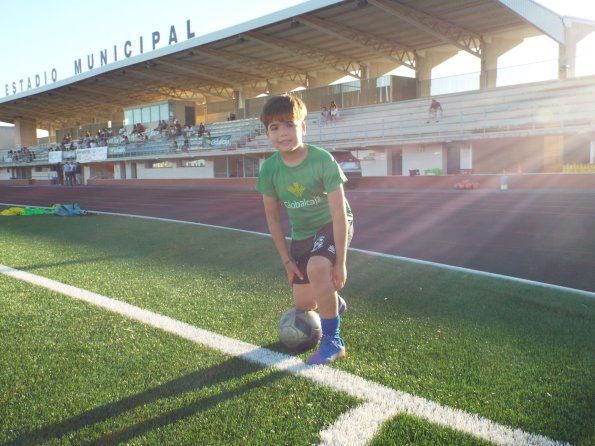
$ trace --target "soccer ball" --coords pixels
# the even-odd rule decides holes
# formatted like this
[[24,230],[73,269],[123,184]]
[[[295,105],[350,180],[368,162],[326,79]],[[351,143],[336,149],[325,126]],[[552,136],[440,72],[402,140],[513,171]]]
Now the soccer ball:
[[290,349],[298,351],[303,351],[311,348],[318,342],[321,337],[322,333],[320,318],[317,312],[313,311],[304,311],[293,308],[282,315],[278,328],[278,335],[280,342]]

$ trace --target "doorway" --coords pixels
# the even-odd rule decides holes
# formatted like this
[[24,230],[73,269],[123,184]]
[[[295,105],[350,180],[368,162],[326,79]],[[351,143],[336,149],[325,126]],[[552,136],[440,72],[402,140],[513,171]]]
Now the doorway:
[[195,126],[196,122],[196,118],[195,107],[191,107],[187,106],[186,108],[185,106],[185,125]]

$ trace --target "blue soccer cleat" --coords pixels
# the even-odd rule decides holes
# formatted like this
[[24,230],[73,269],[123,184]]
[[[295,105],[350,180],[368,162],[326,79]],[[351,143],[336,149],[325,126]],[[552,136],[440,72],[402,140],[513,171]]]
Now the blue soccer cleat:
[[311,365],[322,365],[330,363],[345,356],[345,345],[341,338],[337,338],[323,335],[320,342],[319,349],[315,352],[307,359],[306,364]]
[[346,309],[346,303],[344,299],[339,295],[338,296],[338,314],[341,315]]

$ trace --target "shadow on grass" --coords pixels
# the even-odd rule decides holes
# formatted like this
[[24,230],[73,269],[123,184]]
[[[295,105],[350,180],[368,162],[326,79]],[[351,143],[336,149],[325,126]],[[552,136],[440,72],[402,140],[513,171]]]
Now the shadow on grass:
[[[253,274],[262,271],[263,265],[278,264],[277,256],[272,243],[261,236],[246,234],[222,229],[179,224],[175,223],[106,216],[96,216],[90,219],[61,219],[50,216],[42,216],[48,218],[24,218],[0,221],[2,225],[0,238],[2,244],[4,234],[7,240],[23,238],[31,240],[31,246],[35,246],[38,241],[64,247],[64,255],[78,259],[78,263],[86,261],[85,254],[103,252],[107,256],[113,255],[114,260],[120,259],[164,263],[173,266],[186,267],[189,263],[196,267],[210,267],[214,264],[221,264],[231,271]],[[246,254],[257,250],[263,258],[258,262],[246,262]],[[263,250],[263,240],[268,242]]]
[[[49,440],[57,439],[97,423],[105,422],[118,417],[137,408],[152,404],[160,400],[179,396],[190,392],[220,384],[232,379],[236,379],[261,370],[261,366],[247,362],[239,358],[233,358],[208,369],[191,373],[145,391],[99,407],[94,408],[61,422],[23,433],[1,446],[32,445],[40,444]],[[272,383],[287,375],[285,371],[273,371],[264,377],[256,379],[238,387],[210,396],[202,398],[191,404],[183,406],[160,415],[106,434],[94,440],[89,444],[104,445],[121,444],[152,431],[207,410],[223,402],[232,400],[249,391]]]
[[118,260],[124,257],[120,255],[103,255],[105,256],[100,256],[62,260],[58,262],[39,263],[27,263],[27,259],[23,259],[23,264],[13,264],[9,267],[16,269],[22,269],[31,272],[37,270],[49,268],[62,267],[73,265],[78,265],[84,262],[90,263],[97,262],[101,262],[111,260]]

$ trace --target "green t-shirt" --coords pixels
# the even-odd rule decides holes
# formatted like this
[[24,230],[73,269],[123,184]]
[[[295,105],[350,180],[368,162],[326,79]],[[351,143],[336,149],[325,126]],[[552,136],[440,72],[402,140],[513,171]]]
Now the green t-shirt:
[[[324,149],[308,144],[308,153],[306,157],[299,165],[292,167],[285,165],[278,151],[263,163],[257,182],[256,190],[267,196],[275,197],[282,202],[287,210],[292,228],[292,239],[301,240],[311,237],[324,225],[332,222],[328,201],[328,193],[336,190],[341,184],[345,183],[347,179],[334,158]],[[345,203],[348,220],[353,218],[347,199]]]

